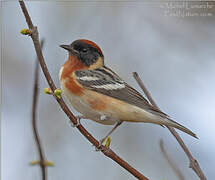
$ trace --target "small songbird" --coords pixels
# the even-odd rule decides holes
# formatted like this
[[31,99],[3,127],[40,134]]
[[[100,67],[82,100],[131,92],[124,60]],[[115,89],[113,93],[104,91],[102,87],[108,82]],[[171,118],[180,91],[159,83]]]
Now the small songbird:
[[108,134],[106,137],[112,133],[123,121],[130,122],[137,122],[154,123],[154,124],[170,126],[178,129],[196,138],[197,137],[192,131],[172,120],[169,116],[150,104],[140,93],[130,86],[124,81],[113,71],[104,64],[104,57],[102,52],[98,45],[91,41],[83,39],[79,39],[68,45],[59,46],[65,49],[70,53],[68,59],[62,67],[59,74],[62,91],[73,107],[76,110],[83,115],[83,117],[105,125],[115,125],[113,129]]

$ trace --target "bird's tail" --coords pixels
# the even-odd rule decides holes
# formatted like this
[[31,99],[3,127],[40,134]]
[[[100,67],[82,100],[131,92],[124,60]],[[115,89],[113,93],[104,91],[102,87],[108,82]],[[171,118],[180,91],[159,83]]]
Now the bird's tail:
[[178,129],[194,137],[198,139],[198,138],[195,133],[192,132],[192,131],[178,123],[168,118],[164,118],[163,122],[164,121],[162,124],[165,125],[173,127]]

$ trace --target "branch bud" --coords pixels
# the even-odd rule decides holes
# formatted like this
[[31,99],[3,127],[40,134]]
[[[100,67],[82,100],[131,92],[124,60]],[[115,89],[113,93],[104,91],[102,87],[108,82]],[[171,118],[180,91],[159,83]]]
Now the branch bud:
[[[53,167],[54,165],[54,163],[50,161],[44,161],[43,164],[45,166]],[[34,166],[35,165],[39,165],[42,163],[39,161],[32,161],[31,160],[30,165]]]
[[30,165],[34,166],[32,165],[39,165],[40,163],[40,161],[31,161],[30,164]]
[[31,35],[32,33],[33,32],[29,29],[22,29],[20,32],[21,34],[26,35]]
[[52,94],[52,92],[50,88],[44,88],[44,93],[47,94]]
[[50,161],[45,161],[42,163],[46,166],[53,167],[54,165],[54,163]]
[[104,139],[103,145],[109,148],[111,141],[111,139],[109,135],[105,140]]
[[57,97],[58,98],[60,99],[61,97],[62,90],[60,89],[55,89],[54,93]]

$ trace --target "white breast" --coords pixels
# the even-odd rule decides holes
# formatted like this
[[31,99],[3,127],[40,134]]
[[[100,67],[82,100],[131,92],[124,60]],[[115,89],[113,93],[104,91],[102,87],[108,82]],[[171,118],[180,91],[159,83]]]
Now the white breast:
[[61,79],[61,77],[63,70],[64,67],[62,66],[59,72],[59,79]]

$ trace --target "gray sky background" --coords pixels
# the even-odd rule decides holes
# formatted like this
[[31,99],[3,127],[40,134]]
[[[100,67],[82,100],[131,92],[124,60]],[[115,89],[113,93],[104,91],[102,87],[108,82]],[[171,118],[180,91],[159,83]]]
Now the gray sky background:
[[[58,46],[62,44],[68,44],[77,39],[84,38],[95,41],[103,50],[106,64],[116,71],[126,81],[140,91],[140,89],[132,77],[132,72],[137,71],[153,96],[160,108],[178,122],[189,128],[198,135],[199,141],[183,133],[179,132],[184,141],[188,146],[192,153],[198,160],[208,179],[214,179],[215,153],[214,129],[215,125],[215,98],[214,94],[215,84],[215,53],[214,49],[215,35],[215,2],[212,8],[204,9],[193,9],[188,11],[200,15],[193,17],[174,17],[170,4],[156,2],[152,3],[130,2],[78,2],[38,2],[34,1],[26,3],[28,9],[34,23],[38,28],[41,37],[45,38],[44,56],[51,74],[59,87],[58,72],[67,57],[67,53]],[[1,5],[2,35],[1,43],[2,89],[1,142],[2,180],[35,180],[40,179],[39,167],[30,167],[27,163],[38,158],[36,148],[31,129],[31,112],[34,60],[35,62],[35,53],[31,39],[20,34],[20,30],[27,26],[18,3],[14,1],[3,1]],[[47,159],[54,162],[55,166],[48,169],[48,180],[54,180],[61,179],[65,180],[96,179],[122,179],[131,180],[135,178],[112,161],[105,157],[99,152],[94,152],[94,147],[74,129],[70,127],[68,119],[52,97],[43,94],[43,88],[48,86],[41,72],[40,83],[40,92],[38,114],[38,128]],[[135,124],[124,123],[112,136],[111,147],[123,158],[149,178],[154,180],[173,179],[178,179],[159,150],[159,140],[163,139],[169,154],[182,171],[186,179],[194,180],[198,178],[189,167],[189,161],[174,138],[166,128],[150,124]],[[87,120],[81,122],[98,139],[104,136],[111,127],[97,124]],[[202,13],[212,13],[212,16],[202,17]]]

